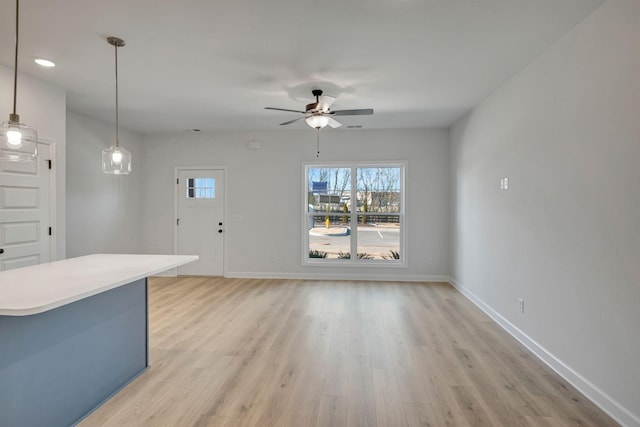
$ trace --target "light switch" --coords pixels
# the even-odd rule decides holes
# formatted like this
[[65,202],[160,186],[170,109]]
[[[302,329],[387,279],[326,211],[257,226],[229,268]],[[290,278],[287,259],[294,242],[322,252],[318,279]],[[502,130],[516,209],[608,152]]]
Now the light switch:
[[500,179],[500,189],[505,190],[507,190],[509,187],[509,178],[507,177],[505,177]]

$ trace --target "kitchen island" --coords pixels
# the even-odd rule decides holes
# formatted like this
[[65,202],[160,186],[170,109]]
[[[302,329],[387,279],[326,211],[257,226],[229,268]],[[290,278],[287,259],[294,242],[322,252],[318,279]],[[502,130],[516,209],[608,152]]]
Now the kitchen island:
[[0,272],[0,426],[69,426],[76,423],[148,368],[148,326],[147,277],[198,260],[196,256],[100,254],[58,261],[19,269]]

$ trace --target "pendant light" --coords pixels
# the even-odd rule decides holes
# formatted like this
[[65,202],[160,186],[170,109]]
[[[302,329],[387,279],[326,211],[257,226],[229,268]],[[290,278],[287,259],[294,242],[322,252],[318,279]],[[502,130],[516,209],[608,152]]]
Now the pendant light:
[[131,173],[131,152],[120,146],[119,139],[119,126],[118,103],[118,47],[122,47],[126,44],[123,40],[115,37],[108,37],[107,42],[115,47],[115,91],[116,95],[115,99],[116,127],[115,144],[102,152],[102,166],[103,172],[108,174],[125,175]]
[[17,91],[17,78],[19,35],[19,0],[16,0],[16,25],[14,74],[13,97],[13,111],[9,116],[9,120],[5,121],[0,124],[0,159],[12,161],[34,161],[37,156],[37,132],[20,122],[20,116],[16,113]]

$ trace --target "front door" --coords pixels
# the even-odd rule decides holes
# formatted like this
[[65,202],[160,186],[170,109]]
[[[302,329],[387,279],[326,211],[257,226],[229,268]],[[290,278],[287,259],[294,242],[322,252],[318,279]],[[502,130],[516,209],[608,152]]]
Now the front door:
[[178,268],[178,275],[196,275],[223,276],[224,220],[224,171],[220,169],[180,169],[178,173],[178,187],[177,218],[176,222],[177,230],[177,254],[184,255],[199,255],[199,260]]
[[[49,209],[50,173],[48,160],[41,154],[34,162],[14,162],[0,159],[0,271],[33,265],[50,261]],[[47,151],[49,147],[42,145],[43,151]]]

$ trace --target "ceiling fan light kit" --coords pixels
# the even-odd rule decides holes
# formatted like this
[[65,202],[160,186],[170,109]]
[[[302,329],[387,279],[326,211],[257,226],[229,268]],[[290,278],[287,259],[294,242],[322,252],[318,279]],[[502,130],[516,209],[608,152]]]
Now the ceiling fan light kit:
[[326,127],[329,123],[329,117],[324,115],[312,115],[310,116],[309,116],[305,119],[307,124],[311,127],[316,129],[320,129]]
[[9,116],[9,120],[5,121],[0,124],[0,159],[11,161],[25,162],[34,161],[37,157],[38,153],[37,146],[38,141],[37,132],[20,121],[20,116],[16,113],[17,93],[17,74],[18,58],[19,36],[19,0],[16,0],[16,25],[14,74],[13,97],[13,111]]

